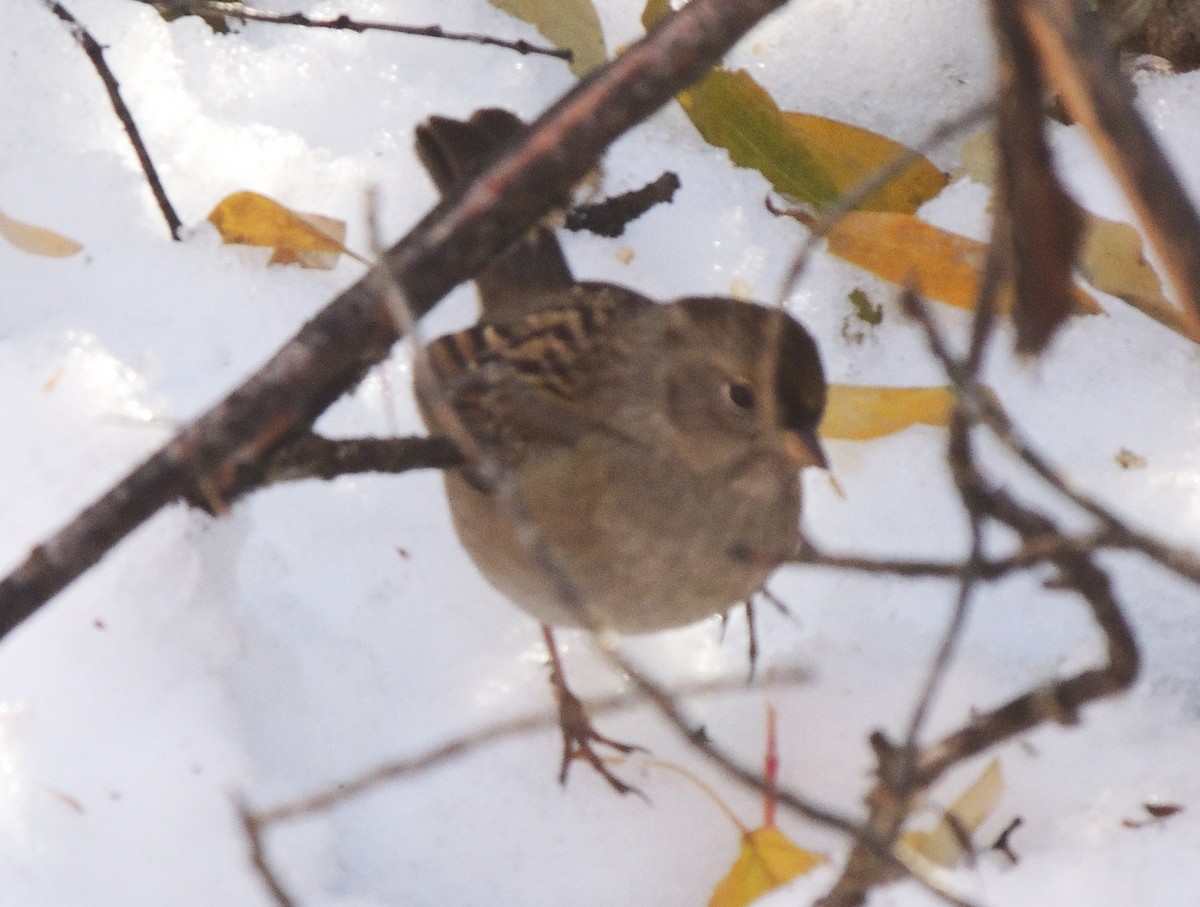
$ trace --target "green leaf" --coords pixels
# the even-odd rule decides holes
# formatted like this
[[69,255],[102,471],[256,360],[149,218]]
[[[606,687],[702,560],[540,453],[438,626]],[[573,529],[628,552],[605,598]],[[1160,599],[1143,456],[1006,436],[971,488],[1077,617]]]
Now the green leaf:
[[548,40],[560,49],[570,50],[574,56],[569,68],[580,78],[607,60],[606,48],[598,15],[590,0],[488,0],[493,6],[532,25]]

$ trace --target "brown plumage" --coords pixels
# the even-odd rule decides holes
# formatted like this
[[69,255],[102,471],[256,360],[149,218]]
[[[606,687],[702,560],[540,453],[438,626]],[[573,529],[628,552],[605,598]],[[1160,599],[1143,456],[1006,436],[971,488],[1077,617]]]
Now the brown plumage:
[[[606,627],[629,634],[677,627],[722,611],[752,595],[798,544],[801,467],[825,464],[815,433],[825,403],[825,382],[815,343],[801,325],[783,312],[728,298],[697,297],[661,304],[615,284],[574,282],[550,230],[539,226],[477,278],[484,309],[479,325],[430,343],[427,355],[435,380],[418,386],[422,412],[431,430],[445,430],[437,403],[443,400],[483,454],[483,461],[447,474],[446,485],[455,526],[463,545],[492,585],[546,625]],[[435,117],[417,130],[418,152],[441,189],[447,190],[523,127],[510,113],[483,110],[465,123]]]

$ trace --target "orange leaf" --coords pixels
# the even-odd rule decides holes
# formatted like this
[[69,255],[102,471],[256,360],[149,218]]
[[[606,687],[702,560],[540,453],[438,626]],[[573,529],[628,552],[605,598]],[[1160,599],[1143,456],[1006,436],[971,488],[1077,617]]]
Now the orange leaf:
[[947,426],[954,399],[953,390],[947,386],[921,387],[893,387],[833,384],[829,386],[825,416],[818,430],[823,438],[841,440],[868,440],[892,434],[916,424]]
[[[830,231],[827,238],[830,252],[893,283],[904,284],[914,280],[921,295],[965,309],[972,309],[976,302],[986,250],[985,243],[935,227],[908,214],[858,211],[848,213]],[[1073,306],[1075,314],[1098,314],[1103,311],[1094,298],[1081,288],[1072,286]],[[1011,310],[1012,288],[1006,287],[1001,292],[999,302],[1002,311]]]
[[363,263],[368,262],[344,246],[345,223],[325,216],[294,211],[267,197],[254,192],[242,191],[227,196],[208,214],[208,220],[216,226],[225,242],[275,248],[271,263],[297,263],[304,267],[328,269],[335,265],[339,254],[346,254]]
[[83,247],[80,243],[42,227],[16,220],[0,212],[0,236],[17,248],[28,253],[48,257],[67,257],[77,254]]
[[762,895],[828,861],[825,856],[802,849],[793,843],[777,827],[765,826],[744,834],[738,856],[728,874],[717,884],[708,907],[743,907]]

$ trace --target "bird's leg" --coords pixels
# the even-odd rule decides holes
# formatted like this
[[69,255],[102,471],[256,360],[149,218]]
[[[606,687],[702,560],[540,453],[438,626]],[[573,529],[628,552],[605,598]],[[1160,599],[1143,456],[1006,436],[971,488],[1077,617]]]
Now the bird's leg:
[[747,683],[752,684],[755,678],[759,652],[757,626],[753,599],[747,599],[743,604],[746,616],[748,636],[748,670]]
[[[749,666],[747,682],[753,683],[755,676],[759,652],[756,612],[753,599],[747,599],[743,604],[746,616],[748,631],[748,660]],[[783,615],[795,622],[795,617],[786,604],[776,596],[764,585],[758,592]],[[728,618],[728,612],[722,616],[722,634]]]
[[622,754],[645,750],[640,747],[614,740],[598,732],[592,724],[581,701],[568,686],[552,629],[543,623],[542,632],[549,656],[550,680],[558,706],[560,727],[563,739],[563,751],[559,782],[565,785],[571,763],[576,759],[584,759],[620,794],[633,793],[645,798],[643,792],[615,776],[593,747],[597,745],[609,747]]

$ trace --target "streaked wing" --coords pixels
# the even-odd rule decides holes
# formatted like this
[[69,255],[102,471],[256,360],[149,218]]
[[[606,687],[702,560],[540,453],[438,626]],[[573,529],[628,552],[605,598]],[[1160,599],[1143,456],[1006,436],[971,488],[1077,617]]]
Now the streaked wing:
[[440,381],[442,393],[478,441],[495,450],[502,459],[522,455],[529,446],[573,443],[590,425],[588,402],[604,378],[604,363],[611,353],[606,336],[618,319],[631,316],[643,300],[614,287],[614,292],[596,292],[597,285],[582,285],[570,303],[540,309],[512,322],[485,322],[431,342],[427,348],[432,368]]

